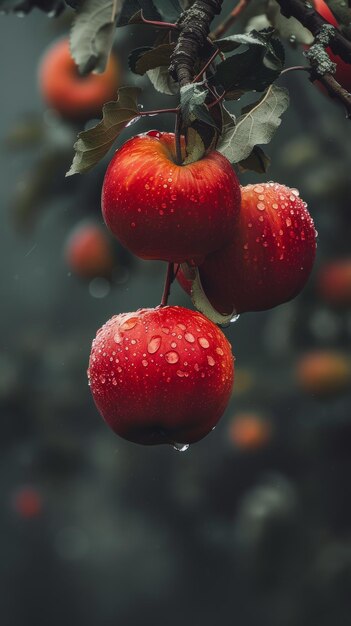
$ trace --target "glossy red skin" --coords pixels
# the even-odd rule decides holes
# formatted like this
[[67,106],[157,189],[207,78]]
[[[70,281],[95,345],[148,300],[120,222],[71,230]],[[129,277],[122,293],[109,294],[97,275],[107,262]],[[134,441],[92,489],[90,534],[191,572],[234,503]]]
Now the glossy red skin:
[[144,259],[200,263],[206,255],[228,244],[240,207],[240,187],[236,176],[228,160],[217,152],[212,152],[199,161],[179,167],[175,162],[175,149],[174,134],[151,131],[130,139],[116,152],[106,172],[102,193],[102,211],[106,224],[123,245],[136,255]]
[[317,277],[317,288],[318,294],[322,297],[325,302],[334,307],[338,307],[347,309],[351,307],[351,258],[345,258],[329,263],[321,268]]
[[[347,91],[351,91],[351,65],[347,63],[342,59],[338,56],[333,53],[330,48],[326,48],[332,62],[336,63],[337,67],[334,77]],[[322,0],[314,0],[315,8],[321,16],[333,26],[338,27],[338,23],[335,17],[330,10],[326,3]]]
[[114,316],[99,330],[92,346],[88,372],[92,394],[98,410],[112,430],[125,439],[145,445],[168,443],[193,443],[203,438],[214,428],[224,411],[230,398],[233,383],[234,365],[231,347],[221,330],[201,314],[178,306],[167,306],[154,309],[144,309]]
[[44,55],[39,70],[39,84],[43,99],[48,105],[56,110],[65,117],[76,119],[88,119],[95,116],[101,116],[101,110],[104,103],[116,99],[119,85],[120,71],[119,65],[114,55],[110,55],[105,72],[101,74],[90,74],[86,76],[80,76],[76,65],[71,55],[68,39],[62,39],[52,45]]
[[[301,291],[309,276],[314,262],[316,247],[316,233],[313,222],[304,202],[297,196],[298,192],[276,183],[264,183],[257,185],[248,185],[242,188],[242,205],[239,220],[232,233],[232,243],[226,248],[209,256],[199,270],[202,284],[206,295],[214,307],[221,313],[259,311],[272,308],[292,299]],[[186,290],[191,290],[181,273],[178,280]]]
[[65,257],[68,267],[79,276],[83,278],[91,278],[108,275],[111,271],[113,266],[113,257],[111,248],[107,237],[99,227],[93,224],[82,224],[74,229],[67,241],[65,248]]

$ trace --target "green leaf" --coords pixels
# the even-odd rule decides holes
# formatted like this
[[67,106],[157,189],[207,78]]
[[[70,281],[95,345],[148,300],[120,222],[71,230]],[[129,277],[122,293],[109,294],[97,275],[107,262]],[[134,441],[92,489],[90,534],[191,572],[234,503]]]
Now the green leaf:
[[252,151],[250,155],[245,159],[238,163],[239,168],[240,172],[251,171],[262,174],[266,173],[270,165],[271,160],[269,156],[265,154],[265,152],[259,146],[255,146]]
[[205,152],[205,146],[199,133],[193,128],[189,127],[187,130],[186,147],[187,145],[187,156],[183,163],[185,165],[192,163],[199,160],[204,156]]
[[133,73],[137,73],[136,70],[136,64],[139,59],[144,53],[149,51],[152,50],[152,46],[142,46],[144,47],[139,47],[135,49],[129,54],[128,59],[128,64],[130,69]]
[[202,285],[200,277],[199,268],[191,267],[187,264],[182,264],[181,266],[184,276],[191,281],[191,298],[195,308],[202,313],[215,324],[224,325],[228,324],[236,313],[233,311],[227,315],[223,315],[216,310],[207,298]]
[[144,15],[147,19],[158,20],[162,19],[161,15],[155,6],[152,0],[125,0],[124,4],[116,25],[119,27],[127,25],[130,21],[131,18],[142,9]]
[[190,126],[196,119],[212,126],[216,127],[216,124],[205,104],[205,101],[208,95],[208,90],[203,88],[201,83],[192,83],[182,87],[180,91],[180,100],[182,119],[185,126]]
[[170,66],[170,57],[174,49],[175,44],[163,44],[153,48],[147,50],[140,54],[136,60],[135,65],[135,74],[143,75],[150,70],[155,69],[162,66]]
[[115,31],[116,23],[122,9],[124,0],[85,0],[78,9],[71,29],[70,38],[70,46],[72,55],[81,73],[86,74],[92,71],[100,73],[104,71],[111,51]]
[[287,90],[273,85],[271,85],[259,101],[245,108],[242,115],[238,118],[235,126],[229,126],[223,133],[217,149],[233,164],[238,163],[248,158],[255,146],[269,143],[274,133],[281,123],[281,116],[287,108],[289,103],[289,98]]
[[266,45],[265,40],[269,41],[269,39],[273,33],[275,29],[267,29],[261,35],[258,31],[254,31],[242,34],[238,34],[219,39],[214,42],[219,48],[222,52],[227,53],[233,51],[241,45],[257,45],[264,46]]
[[268,42],[254,44],[249,46],[248,49],[242,52],[238,52],[217,65],[216,73],[211,82],[216,86],[222,87],[226,92],[226,99],[238,99],[245,92],[253,90],[258,91],[264,91],[280,74],[284,66],[284,50],[279,40],[271,38]]
[[80,133],[74,147],[76,153],[69,171],[67,172],[66,176],[70,176],[77,173],[82,173],[89,170],[101,160],[109,150],[119,135],[127,125],[130,122],[139,115],[137,103],[137,98],[141,90],[133,87],[124,87],[119,90],[119,96],[118,101],[106,103],[103,107],[103,119],[94,127]]
[[179,84],[170,77],[168,66],[162,66],[146,72],[149,79],[153,86],[157,91],[166,95],[177,95],[179,92]]
[[267,16],[270,22],[277,32],[281,37],[288,40],[292,43],[299,43],[309,45],[313,43],[314,38],[310,31],[302,26],[302,25],[298,20],[293,17],[288,18],[282,15],[279,4],[274,0],[269,0],[267,7]]

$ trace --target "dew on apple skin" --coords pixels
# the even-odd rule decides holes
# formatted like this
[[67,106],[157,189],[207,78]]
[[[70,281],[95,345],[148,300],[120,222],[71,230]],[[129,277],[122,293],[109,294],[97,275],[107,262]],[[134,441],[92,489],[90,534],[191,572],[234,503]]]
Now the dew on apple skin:
[[185,372],[181,370],[177,370],[176,373],[176,374],[179,378],[188,377],[188,374]]
[[186,333],[184,336],[185,340],[189,343],[194,343],[195,341],[195,340],[194,336],[190,333]]
[[215,361],[212,356],[207,356],[207,361],[209,366],[213,367],[215,365]]
[[173,449],[177,451],[178,452],[185,452],[189,449],[190,445],[181,443],[173,442],[172,445]]
[[135,327],[138,320],[137,318],[133,317],[131,318],[130,318],[124,322],[123,323],[120,328],[123,331],[128,331],[134,328]]
[[166,361],[170,364],[174,364],[178,362],[179,360],[179,356],[177,352],[174,351],[170,351],[166,353],[165,356]]
[[207,339],[202,337],[200,337],[199,339],[198,337],[198,342],[201,347],[205,349],[209,348],[209,344],[210,345]]
[[147,348],[149,353],[152,354],[156,353],[159,349],[161,344],[161,337],[159,336],[156,336],[152,337],[148,344],[148,348]]

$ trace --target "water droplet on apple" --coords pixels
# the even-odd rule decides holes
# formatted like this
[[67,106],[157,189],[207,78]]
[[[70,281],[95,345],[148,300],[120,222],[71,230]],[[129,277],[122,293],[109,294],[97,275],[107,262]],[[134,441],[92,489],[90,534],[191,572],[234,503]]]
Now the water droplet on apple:
[[177,374],[178,377],[182,378],[186,376],[186,373],[185,372],[181,370],[177,370],[176,374]]
[[179,356],[177,352],[172,351],[165,353],[165,358],[168,363],[170,364],[174,364],[178,362],[179,360]]
[[194,336],[190,333],[186,333],[184,336],[185,340],[189,343],[194,343],[195,341],[195,340]]
[[202,337],[200,337],[199,339],[198,337],[198,342],[201,347],[206,349],[209,348],[209,344],[210,345],[207,339]]
[[152,337],[148,345],[148,349],[147,347],[149,353],[152,354],[156,353],[159,349],[161,344],[161,337],[159,336],[156,336]]
[[131,318],[130,318],[124,322],[123,323],[120,328],[123,331],[128,331],[132,329],[136,326],[138,319],[134,317],[133,317]]

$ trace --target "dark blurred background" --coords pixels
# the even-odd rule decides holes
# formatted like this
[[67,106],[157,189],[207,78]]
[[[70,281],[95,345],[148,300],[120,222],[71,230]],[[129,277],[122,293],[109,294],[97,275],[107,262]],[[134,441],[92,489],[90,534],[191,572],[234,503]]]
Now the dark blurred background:
[[[36,11],[24,19],[0,15],[1,89],[0,141],[1,254],[0,407],[1,412],[0,619],[1,626],[68,625],[168,625],[312,626],[349,625],[351,605],[351,392],[350,385],[351,279],[346,280],[345,297],[337,299],[320,286],[323,269],[337,259],[350,266],[350,122],[345,119],[344,111],[310,84],[305,75],[288,74],[282,83],[290,88],[291,106],[268,150],[273,162],[267,175],[242,175],[242,182],[273,180],[298,188],[308,204],[319,234],[316,267],[304,292],[292,302],[265,313],[245,314],[225,331],[236,355],[236,377],[232,402],[214,433],[182,454],[166,446],[145,448],[118,439],[105,425],[95,409],[87,383],[86,371],[91,342],[98,328],[113,314],[159,304],[166,267],[161,263],[146,263],[132,258],[113,241],[114,268],[110,277],[81,278],[67,263],[67,242],[73,230],[88,222],[103,228],[99,197],[107,159],[88,175],[65,179],[79,125],[65,124],[45,109],[37,85],[37,66],[46,46],[69,30],[70,12],[54,21]],[[156,95],[147,80],[127,73],[127,51],[151,41],[151,33],[136,27],[117,30],[115,50],[125,68],[123,83],[142,85],[144,107],[172,106],[172,97]],[[140,122],[124,132],[122,139],[149,128],[171,129],[172,118],[162,117]],[[190,306],[187,296],[174,284],[170,302]],[[301,62],[301,52],[287,44],[288,66]]]

